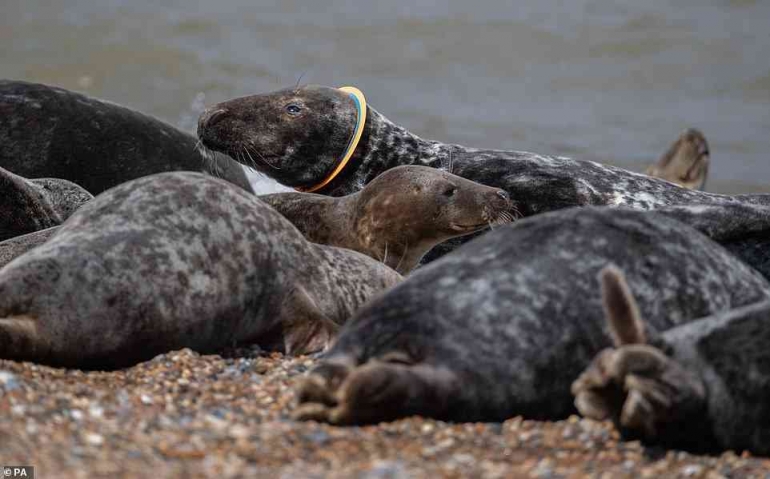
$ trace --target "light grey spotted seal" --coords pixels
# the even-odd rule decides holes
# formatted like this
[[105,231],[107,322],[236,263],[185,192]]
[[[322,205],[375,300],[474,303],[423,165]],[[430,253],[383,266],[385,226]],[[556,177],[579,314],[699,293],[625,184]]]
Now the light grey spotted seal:
[[57,225],[68,218],[73,212],[83,204],[93,198],[91,194],[79,186],[69,181],[54,178],[26,179],[0,167],[0,241],[10,238]]
[[583,415],[600,420],[612,419],[625,437],[663,446],[703,453],[715,453],[727,450],[748,451],[758,455],[770,454],[770,341],[770,301],[766,300],[695,321],[666,331],[652,346],[646,324],[620,269],[609,267],[602,271],[603,295],[609,328],[615,347],[604,349],[572,385],[576,406]]
[[575,412],[570,385],[601,350],[612,344],[606,328],[602,302],[595,281],[597,273],[610,262],[625,270],[644,318],[648,318],[652,336],[695,319],[770,298],[770,285],[762,276],[713,241],[685,225],[659,214],[625,209],[588,207],[568,209],[536,216],[497,228],[437,261],[415,271],[404,282],[365,306],[341,331],[336,343],[299,389],[296,417],[340,424],[372,423],[417,414],[451,421],[500,421],[518,415],[536,419],[561,419]]
[[317,243],[353,249],[383,262],[402,274],[409,273],[432,247],[448,239],[465,235],[496,225],[512,221],[514,216],[508,196],[504,190],[488,187],[436,169],[414,165],[392,168],[372,181],[360,192],[337,198],[308,193],[279,193],[259,196],[291,221],[309,240]]
[[186,347],[205,353],[226,347],[250,342],[292,354],[323,349],[339,328],[367,299],[400,281],[401,276],[383,264],[355,251],[312,244],[286,219],[255,196],[223,180],[192,172],[174,172],[154,175],[127,182],[100,195],[73,214],[50,240],[8,263],[0,272],[0,357],[65,366],[106,369],[130,365],[163,352]]
[[196,138],[161,121],[128,108],[60,88],[40,84],[0,79],[0,166],[26,178],[52,177],[70,180],[94,194],[132,179],[160,172],[181,170],[204,171],[232,182],[251,192],[251,187],[241,166],[227,157],[217,155],[209,160],[196,150]]
[[[233,99],[210,107],[199,119],[198,135],[203,147],[225,153],[249,164],[282,184],[331,196],[342,196],[358,191],[383,172],[398,165],[419,164],[448,170],[457,175],[482,184],[503,189],[508,193],[517,211],[526,216],[574,206],[624,206],[647,211],[673,205],[770,205],[770,195],[721,195],[686,189],[654,177],[599,163],[518,151],[479,149],[423,139],[389,120],[370,105],[363,106],[359,98],[348,91],[322,86],[304,86],[270,93]],[[457,247],[472,236],[468,236],[443,243],[427,254],[424,261],[430,261]],[[343,170],[337,172],[341,159],[345,158],[360,127],[361,136]],[[752,221],[763,212],[753,213],[747,208],[745,221]],[[366,121],[359,125],[363,115]]]
[[687,188],[701,190],[705,189],[709,169],[710,155],[708,143],[703,133],[696,129],[690,128],[682,132],[678,138],[663,155],[656,164],[650,166],[645,172],[649,175],[664,179]]

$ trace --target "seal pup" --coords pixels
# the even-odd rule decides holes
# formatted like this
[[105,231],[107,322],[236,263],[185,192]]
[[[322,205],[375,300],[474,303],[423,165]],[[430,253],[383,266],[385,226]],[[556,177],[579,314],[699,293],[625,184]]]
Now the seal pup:
[[79,186],[66,180],[46,178],[28,180],[0,167],[0,241],[13,237],[57,225],[66,219],[78,208],[83,204],[94,197]]
[[13,237],[0,242],[0,269],[17,257],[20,256],[33,248],[42,244],[52,237],[58,230],[60,226],[54,226],[49,228],[18,236]]
[[339,198],[330,197],[309,193],[279,193],[259,196],[287,218],[312,242],[353,249],[383,262],[404,275],[412,270],[432,247],[450,238],[462,236],[496,225],[510,222],[514,218],[509,198],[504,190],[488,187],[436,169],[414,165],[392,168],[376,178],[361,191]]
[[647,168],[646,174],[669,181],[690,189],[704,190],[708,175],[710,156],[709,146],[704,135],[697,129],[689,128],[682,132],[678,138],[655,164]]
[[[654,177],[599,163],[525,152],[479,149],[423,139],[389,120],[368,104],[360,91],[313,85],[233,99],[210,107],[199,117],[198,134],[203,148],[222,152],[242,161],[246,158],[254,158],[253,167],[287,186],[331,196],[342,196],[358,191],[383,172],[398,165],[417,164],[443,169],[475,182],[503,189],[508,193],[515,209],[524,217],[574,206],[625,206],[637,209],[650,210],[672,205],[717,204],[770,205],[770,194],[720,195],[687,189]],[[467,236],[443,243],[428,253],[423,261],[430,262],[472,238]]]
[[60,88],[22,81],[0,80],[0,166],[28,178],[53,177],[72,181],[94,194],[132,179],[160,172],[180,170],[204,171],[252,191],[242,167],[231,159],[219,155],[206,158],[196,151],[196,138],[161,121],[128,108]]
[[213,352],[229,346],[255,342],[266,349],[277,349],[292,354],[322,350],[339,328],[368,298],[400,281],[401,276],[383,264],[358,252],[309,243],[289,221],[255,196],[223,180],[192,172],[176,172],[153,175],[128,182],[100,195],[73,214],[50,240],[8,263],[0,272],[0,357],[70,367],[107,369],[131,365],[163,352],[186,347],[202,352]]
[[710,239],[683,224],[656,213],[622,209],[586,207],[548,213],[497,228],[439,260],[414,272],[402,283],[367,305],[344,327],[330,351],[299,388],[296,418],[321,420],[337,424],[372,423],[410,415],[422,415],[452,421],[500,421],[519,414],[532,419],[562,419],[575,411],[570,385],[600,351],[612,343],[606,331],[602,303],[593,281],[600,269],[612,261],[627,272],[643,316],[649,318],[652,335],[700,317],[770,298],[770,284],[760,275]]
[[613,347],[603,350],[572,385],[576,408],[585,416],[599,420],[611,419],[626,438],[701,453],[715,453],[727,450],[748,451],[761,455],[770,455],[770,353],[767,347],[770,337],[770,301],[766,300],[686,324],[666,331],[654,342],[648,337],[646,324],[622,272],[609,265],[601,273],[602,293],[608,326],[613,338]]

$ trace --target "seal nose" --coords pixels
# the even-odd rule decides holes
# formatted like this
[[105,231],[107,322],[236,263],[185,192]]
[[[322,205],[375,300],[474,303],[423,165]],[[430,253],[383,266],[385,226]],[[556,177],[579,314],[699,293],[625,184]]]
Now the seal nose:
[[496,194],[497,194],[497,196],[507,202],[510,201],[510,197],[506,191],[502,190],[498,190]]

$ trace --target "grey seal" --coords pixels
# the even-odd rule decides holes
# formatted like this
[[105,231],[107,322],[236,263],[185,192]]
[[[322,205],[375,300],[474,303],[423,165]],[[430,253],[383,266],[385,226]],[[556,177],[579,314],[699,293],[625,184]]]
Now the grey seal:
[[707,181],[710,161],[710,152],[707,140],[701,131],[693,128],[688,128],[682,132],[677,139],[657,162],[646,170],[647,175],[655,176],[691,189],[704,190]]
[[437,261],[417,270],[399,285],[365,306],[342,330],[336,342],[300,388],[296,417],[340,424],[374,423],[414,414],[455,421],[500,421],[519,414],[532,419],[561,419],[575,412],[570,385],[600,351],[612,344],[606,328],[602,303],[594,278],[610,262],[625,270],[642,313],[649,321],[651,336],[696,319],[770,298],[770,285],[762,276],[710,239],[681,223],[659,214],[625,209],[585,207],[546,213],[495,229]]
[[68,218],[73,212],[83,204],[94,197],[84,189],[70,181],[52,178],[26,179],[0,167],[0,241],[16,236],[51,227],[59,224]]
[[230,159],[220,155],[208,159],[197,152],[195,137],[152,117],[119,105],[56,87],[20,81],[0,80],[0,166],[28,178],[45,177],[61,178],[74,182],[94,194],[132,179],[160,172],[182,170],[205,171],[252,191],[242,167]]
[[704,453],[714,453],[730,449],[764,455],[770,454],[770,353],[767,346],[770,339],[770,301],[766,300],[695,321],[664,332],[655,345],[648,338],[646,322],[621,271],[609,265],[601,274],[602,290],[608,325],[613,337],[613,347],[603,350],[572,385],[576,406],[583,415],[602,420],[611,418],[626,438],[639,439],[652,444]]
[[50,240],[9,262],[0,273],[0,357],[82,368],[110,369],[130,365],[167,351],[186,347],[203,352],[212,352],[228,346],[255,342],[267,349],[277,349],[293,354],[323,349],[339,328],[369,298],[400,281],[401,276],[383,264],[358,252],[310,243],[290,222],[254,195],[223,180],[192,172],[171,172],[135,179],[103,193],[74,213]]
[[404,275],[412,270],[432,247],[448,239],[465,235],[513,220],[515,213],[506,192],[500,189],[488,187],[436,169],[414,165],[392,168],[376,178],[359,192],[338,198],[309,193],[279,193],[259,196],[288,219],[312,242],[353,249],[381,261]]

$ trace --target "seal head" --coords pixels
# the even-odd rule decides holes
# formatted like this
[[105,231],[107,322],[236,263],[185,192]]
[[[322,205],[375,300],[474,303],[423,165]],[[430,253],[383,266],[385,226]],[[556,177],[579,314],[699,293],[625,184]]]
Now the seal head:
[[467,235],[498,224],[508,223],[513,220],[510,198],[504,190],[485,186],[443,171],[421,166],[412,165],[393,168],[377,177],[358,194],[355,220],[353,226],[361,244],[403,275],[413,269],[425,253],[437,244],[452,238]]
[[388,170],[373,180],[360,192],[338,198],[306,193],[278,193],[259,197],[289,219],[311,242],[355,250],[381,261],[403,274],[408,273],[431,248],[449,239],[470,234],[483,229],[512,221],[516,213],[505,190],[479,184],[444,171],[424,166],[404,165]]
[[[310,188],[316,185],[319,178],[325,178],[331,173],[344,155],[355,132],[358,119],[358,105],[353,95],[340,89],[321,86],[306,86],[264,94],[237,98],[214,105],[205,111],[199,118],[198,135],[202,145],[208,149],[223,152],[242,163],[246,164],[288,186]],[[314,158],[310,164],[307,158]]]

